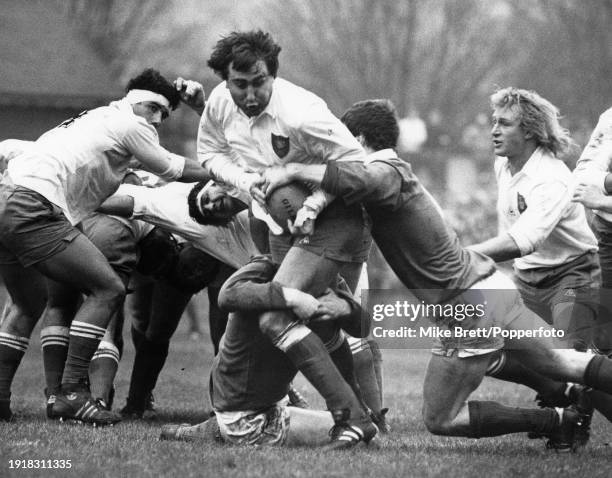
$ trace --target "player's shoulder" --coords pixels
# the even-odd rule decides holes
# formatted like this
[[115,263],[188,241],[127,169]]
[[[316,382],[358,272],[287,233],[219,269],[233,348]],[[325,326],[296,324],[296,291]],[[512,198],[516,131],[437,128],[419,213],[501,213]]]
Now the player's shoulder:
[[274,84],[274,90],[272,100],[277,113],[288,125],[296,128],[304,123],[312,120],[320,119],[322,114],[331,114],[324,100],[314,93],[283,78],[276,78]]

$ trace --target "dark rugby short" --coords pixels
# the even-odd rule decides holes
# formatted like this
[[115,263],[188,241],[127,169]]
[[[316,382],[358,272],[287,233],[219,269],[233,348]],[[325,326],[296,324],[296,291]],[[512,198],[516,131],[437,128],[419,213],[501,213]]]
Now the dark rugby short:
[[125,284],[128,280],[138,261],[138,249],[135,237],[132,231],[127,225],[111,216],[97,213],[93,213],[85,218],[82,222],[83,233],[103,254],[113,269],[121,278]]
[[45,260],[64,250],[81,232],[72,226],[60,208],[35,191],[19,186],[0,183],[0,264],[20,264],[27,267]]
[[270,249],[274,262],[279,264],[291,247],[298,247],[309,251],[317,255],[340,262],[351,263],[362,263],[367,261],[372,242],[369,220],[361,205],[346,206],[341,200],[333,200],[319,215],[316,220],[313,234],[305,237],[294,237],[289,234],[275,235],[269,233]]

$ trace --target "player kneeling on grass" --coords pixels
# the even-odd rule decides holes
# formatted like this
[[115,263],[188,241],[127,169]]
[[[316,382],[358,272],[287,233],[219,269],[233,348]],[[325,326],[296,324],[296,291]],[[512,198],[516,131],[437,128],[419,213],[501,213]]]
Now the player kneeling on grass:
[[[261,332],[258,317],[262,310],[290,310],[302,321],[307,322],[311,329],[333,327],[341,334],[340,327],[357,336],[368,336],[370,322],[348,291],[329,291],[317,300],[309,294],[271,282],[277,268],[267,256],[259,256],[237,272],[224,284],[219,297],[220,306],[231,312],[224,337],[212,368],[210,393],[215,415],[206,421],[196,425],[166,425],[162,430],[160,439],[193,440],[220,440],[227,443],[243,445],[280,445],[289,446],[324,445],[329,442],[328,430],[338,431],[338,419],[328,412],[286,407],[283,401],[297,370],[284,353]],[[347,425],[349,433],[359,435],[359,430],[353,430]]]

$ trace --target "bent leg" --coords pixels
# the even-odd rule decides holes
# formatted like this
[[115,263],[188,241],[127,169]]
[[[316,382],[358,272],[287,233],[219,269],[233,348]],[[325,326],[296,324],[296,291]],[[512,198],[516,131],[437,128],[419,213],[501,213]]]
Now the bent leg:
[[328,432],[333,427],[334,422],[330,413],[323,411],[302,409],[295,407],[288,407],[290,418],[289,427],[285,443],[287,447],[298,446],[319,446],[324,445],[329,442]]

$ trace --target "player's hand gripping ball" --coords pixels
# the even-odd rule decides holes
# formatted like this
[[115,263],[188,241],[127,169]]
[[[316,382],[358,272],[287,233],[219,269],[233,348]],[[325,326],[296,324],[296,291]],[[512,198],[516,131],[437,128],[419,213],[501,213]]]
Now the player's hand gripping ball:
[[309,189],[303,184],[298,182],[293,182],[278,188],[273,191],[267,200],[266,206],[270,215],[281,228],[288,233],[287,220],[294,220],[298,211],[302,206],[305,200],[311,193]]

